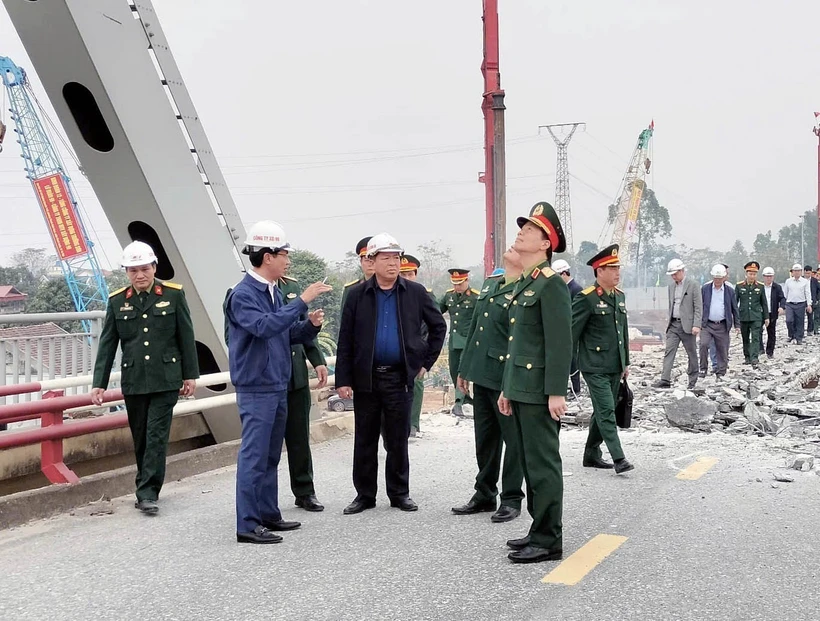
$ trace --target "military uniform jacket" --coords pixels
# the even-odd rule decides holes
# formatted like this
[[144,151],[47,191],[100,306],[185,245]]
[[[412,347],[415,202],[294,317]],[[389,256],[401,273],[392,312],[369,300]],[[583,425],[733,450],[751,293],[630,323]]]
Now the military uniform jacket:
[[516,282],[506,284],[503,274],[485,280],[476,301],[476,305],[467,338],[467,343],[460,361],[459,376],[481,386],[495,390],[501,390],[504,365],[507,353],[509,330],[509,308]]
[[447,290],[439,303],[439,310],[443,313],[449,312],[450,316],[449,350],[464,350],[479,291],[469,288],[463,293],[457,293],[452,289]]
[[572,306],[572,326],[573,346],[578,355],[578,368],[584,373],[601,373],[610,374],[621,373],[629,364],[629,346],[627,312],[624,293],[617,288],[609,295],[595,282],[593,286],[587,288],[574,298]]
[[109,298],[106,317],[100,339],[93,377],[93,387],[106,388],[118,345],[122,347],[121,387],[124,395],[146,394],[181,389],[183,380],[199,378],[199,371],[194,332],[189,309],[181,285],[154,280],[143,302],[134,288],[129,286],[112,293]]
[[361,276],[359,279],[346,283],[343,288],[342,295],[340,303],[340,307],[341,311],[343,311],[346,300],[351,288],[356,285],[365,282],[364,276]]
[[502,385],[502,390],[505,397],[511,400],[531,404],[547,404],[549,395],[565,396],[572,358],[572,315],[569,292],[564,282],[549,266],[546,260],[516,283],[509,309],[510,332]]
[[[313,368],[326,365],[326,361],[315,339],[305,344],[291,344],[292,364],[292,370],[288,388],[289,392],[309,386],[309,378],[306,360],[309,360]],[[276,284],[280,289],[285,304],[290,303],[300,295],[301,289],[296,279],[285,276]],[[307,314],[303,313],[302,320],[307,319]]]
[[739,318],[741,322],[762,322],[770,317],[767,309],[767,301],[765,295],[765,288],[762,283],[756,282],[750,285],[744,280],[736,284],[735,293],[738,302]]

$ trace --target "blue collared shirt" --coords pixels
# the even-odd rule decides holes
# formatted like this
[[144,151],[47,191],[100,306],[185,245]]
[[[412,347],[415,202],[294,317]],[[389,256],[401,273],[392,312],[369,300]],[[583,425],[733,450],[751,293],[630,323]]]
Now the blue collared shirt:
[[397,285],[387,291],[376,287],[377,321],[374,354],[374,365],[396,365],[402,363],[398,317],[397,298]]
[[711,302],[709,310],[708,321],[717,322],[723,321],[726,317],[724,301],[724,292],[723,287],[726,286],[725,282],[719,290],[712,284],[712,293]]

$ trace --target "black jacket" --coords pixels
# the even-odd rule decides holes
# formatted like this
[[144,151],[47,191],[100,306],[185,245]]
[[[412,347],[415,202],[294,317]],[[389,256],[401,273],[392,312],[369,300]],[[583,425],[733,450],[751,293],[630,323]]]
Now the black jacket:
[[771,306],[769,309],[769,320],[776,320],[778,316],[778,310],[781,308],[785,308],[786,299],[781,285],[776,282],[772,282],[771,302]]
[[570,297],[573,298],[584,289],[574,278],[568,282],[567,285],[570,293]]
[[[355,391],[370,392],[372,388],[372,375],[376,327],[376,276],[350,288],[344,305],[339,333],[335,374],[335,383],[337,387],[349,386]],[[399,277],[397,287],[397,305],[402,355],[407,374],[407,388],[412,390],[415,379],[422,367],[429,371],[439,356],[446,334],[446,322],[423,285]],[[422,325],[427,325],[429,331],[426,342],[422,337]]]
[[810,290],[812,302],[812,306],[816,305],[817,302],[820,297],[820,281],[812,277],[810,280]]

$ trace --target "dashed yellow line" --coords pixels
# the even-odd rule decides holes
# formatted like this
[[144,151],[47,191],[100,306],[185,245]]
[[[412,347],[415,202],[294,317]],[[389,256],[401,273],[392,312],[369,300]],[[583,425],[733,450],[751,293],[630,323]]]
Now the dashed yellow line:
[[627,537],[614,535],[601,534],[596,536],[560,564],[542,579],[543,583],[561,584],[571,586],[581,581],[584,577],[627,540]]
[[720,459],[704,456],[700,456],[697,460],[681,471],[675,477],[680,480],[697,480],[712,468]]

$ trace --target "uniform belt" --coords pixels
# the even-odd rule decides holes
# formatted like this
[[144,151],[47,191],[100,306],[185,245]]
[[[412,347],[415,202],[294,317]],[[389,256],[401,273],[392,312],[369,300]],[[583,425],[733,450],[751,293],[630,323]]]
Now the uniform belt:
[[676,318],[674,317],[670,320],[674,322],[677,321],[681,321],[681,319],[680,318]]
[[725,324],[726,320],[724,319],[725,320],[716,321],[708,320],[709,323],[716,324]]
[[397,372],[403,370],[403,365],[377,365],[373,367],[374,372],[379,373]]

